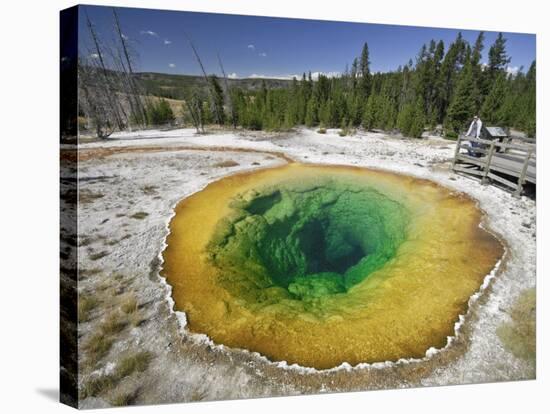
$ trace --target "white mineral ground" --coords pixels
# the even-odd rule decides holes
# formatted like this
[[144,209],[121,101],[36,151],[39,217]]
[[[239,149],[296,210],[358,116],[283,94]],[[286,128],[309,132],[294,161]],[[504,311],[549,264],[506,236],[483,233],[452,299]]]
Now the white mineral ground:
[[[535,378],[534,362],[517,358],[504,347],[496,333],[497,327],[510,320],[509,311],[520,292],[535,286],[536,242],[535,233],[535,202],[525,197],[517,198],[499,188],[481,185],[478,181],[450,173],[449,168],[455,143],[435,137],[411,140],[374,133],[360,133],[341,138],[334,129],[321,134],[305,129],[286,134],[218,132],[200,136],[188,129],[113,134],[109,140],[80,144],[82,159],[78,168],[81,202],[78,210],[80,277],[78,288],[80,294],[91,296],[107,291],[114,296],[134,293],[144,322],[136,326],[130,325],[119,333],[113,346],[92,372],[84,370],[79,380],[81,384],[114,369],[124,353],[146,350],[154,355],[146,371],[122,379],[117,386],[119,390],[137,390],[135,403],[152,403],[256,397],[350,390],[358,390],[499,381]],[[487,214],[485,224],[506,242],[507,253],[500,270],[472,304],[456,338],[441,352],[428,352],[429,357],[422,360],[364,365],[351,369],[348,364],[329,371],[316,371],[272,363],[257,354],[212,345],[205,337],[187,333],[172,310],[169,288],[159,276],[160,258],[175,204],[215,180],[240,171],[276,166],[286,162],[280,153],[302,163],[336,164],[379,168],[429,179],[473,197]],[[106,301],[92,309],[88,321],[79,325],[79,344],[85,343],[113,308]],[[106,406],[107,400],[87,397],[81,405],[88,408]],[[141,211],[149,214],[143,219],[131,217]]]

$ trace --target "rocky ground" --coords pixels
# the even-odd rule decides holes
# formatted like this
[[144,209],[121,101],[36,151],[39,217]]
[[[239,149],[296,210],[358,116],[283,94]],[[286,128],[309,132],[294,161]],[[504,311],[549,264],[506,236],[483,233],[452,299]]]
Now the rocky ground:
[[[360,133],[342,138],[334,129],[322,134],[306,129],[284,134],[218,132],[200,136],[188,129],[115,134],[105,141],[81,144],[78,171],[79,194],[78,225],[79,281],[79,386],[82,407],[90,408],[133,403],[138,404],[257,397],[294,394],[511,380],[535,378],[534,356],[520,334],[528,328],[517,326],[532,317],[534,300],[528,301],[523,313],[517,311],[518,298],[535,288],[536,242],[535,201],[526,197],[516,198],[499,188],[481,185],[478,181],[450,173],[449,166],[454,150],[453,142],[434,137],[412,140],[375,133]],[[501,238],[507,249],[500,266],[491,274],[471,301],[469,311],[456,324],[456,334],[443,350],[429,350],[425,359],[350,366],[346,364],[328,371],[320,371],[268,361],[259,355],[213,344],[204,336],[185,331],[185,316],[172,310],[169,286],[158,276],[169,223],[176,203],[221,177],[241,171],[275,166],[292,160],[307,163],[340,164],[385,169],[430,179],[455,190],[469,194],[486,213],[484,225]]]

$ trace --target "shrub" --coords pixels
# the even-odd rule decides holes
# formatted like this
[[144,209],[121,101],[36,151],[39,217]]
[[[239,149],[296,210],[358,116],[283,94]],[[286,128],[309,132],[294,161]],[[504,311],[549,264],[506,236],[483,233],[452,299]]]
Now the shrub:
[[156,102],[150,102],[146,107],[146,113],[148,124],[157,125],[170,123],[174,122],[175,118],[174,114],[169,103],[165,99],[161,99]]
[[449,139],[457,139],[458,137],[458,133],[452,130],[446,130],[444,136]]

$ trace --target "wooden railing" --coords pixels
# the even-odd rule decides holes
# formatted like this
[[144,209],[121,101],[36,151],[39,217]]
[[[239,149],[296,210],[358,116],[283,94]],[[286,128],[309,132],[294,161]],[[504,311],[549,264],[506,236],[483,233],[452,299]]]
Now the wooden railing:
[[[526,182],[536,184],[536,149],[535,145],[527,143],[520,144],[507,142],[506,143],[490,140],[467,137],[458,137],[452,164],[452,170],[459,173],[464,173],[478,177],[484,185],[492,181],[497,182],[512,190],[515,196],[520,195]],[[478,143],[478,147],[472,147],[470,143]],[[465,149],[469,152],[460,152]]]

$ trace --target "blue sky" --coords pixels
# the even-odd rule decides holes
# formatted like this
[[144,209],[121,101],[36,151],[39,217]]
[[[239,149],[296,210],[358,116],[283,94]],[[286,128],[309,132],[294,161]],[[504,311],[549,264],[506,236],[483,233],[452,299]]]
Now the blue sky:
[[[459,30],[421,27],[276,18],[129,8],[117,8],[123,31],[139,56],[138,71],[145,71],[182,74],[200,74],[200,69],[194,58],[184,33],[189,34],[198,50],[208,73],[220,73],[216,53],[221,55],[226,72],[234,77],[264,76],[269,77],[287,77],[309,71],[313,72],[336,73],[341,72],[360,54],[363,43],[368,42],[370,51],[371,71],[389,71],[407,63],[410,58],[414,59],[422,45],[432,39],[444,41],[446,48],[455,38]],[[509,69],[514,70],[524,65],[524,72],[535,58],[535,34],[505,33],[508,55],[512,57]],[[112,40],[113,24],[113,15],[111,7],[82,6],[88,13],[101,39],[106,43]],[[80,39],[81,53],[90,53],[85,45],[91,43],[85,21],[84,10],[80,11]],[[498,32],[485,32],[484,60]],[[478,31],[460,30],[465,37],[472,45],[478,35]]]

